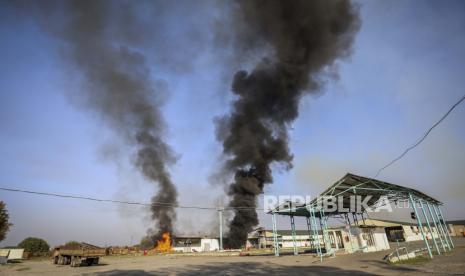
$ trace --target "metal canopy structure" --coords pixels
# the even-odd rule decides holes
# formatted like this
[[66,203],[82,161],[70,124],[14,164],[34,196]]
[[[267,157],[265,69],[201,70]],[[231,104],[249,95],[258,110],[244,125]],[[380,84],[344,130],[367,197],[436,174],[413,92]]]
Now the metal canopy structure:
[[[339,217],[345,219],[350,238],[350,225],[359,225],[359,215],[363,221],[367,211],[365,206],[369,208],[380,206],[380,199],[389,203],[408,202],[416,219],[430,258],[433,258],[432,247],[428,241],[428,233],[434,244],[437,254],[441,254],[438,244],[442,245],[443,252],[449,251],[454,247],[441,210],[438,207],[444,203],[418,190],[370,178],[348,173],[345,176],[322,192],[319,196],[307,203],[300,203],[288,201],[269,211],[272,216],[273,224],[275,256],[279,256],[279,240],[276,232],[277,228],[276,215],[289,216],[294,240],[294,255],[298,254],[295,239],[295,228],[294,217],[306,217],[309,235],[321,260],[325,254],[334,254],[327,234],[328,230],[327,222],[329,217]],[[322,207],[322,202],[330,198],[336,198],[338,202],[338,208],[329,211]],[[366,205],[355,209],[351,208],[357,198],[360,200],[364,198]],[[322,240],[325,250],[323,254],[320,238],[319,231],[323,233]],[[423,218],[429,232],[425,234],[422,222]],[[433,232],[431,225],[435,225],[436,238]],[[420,217],[419,209],[421,211],[424,218]],[[440,244],[435,240],[439,238]],[[352,215],[352,223],[349,215]]]
[[357,195],[366,196],[370,195],[375,197],[385,195],[391,200],[396,201],[409,200],[409,196],[410,194],[417,198],[419,198],[432,204],[441,205],[443,204],[434,198],[417,190],[371,178],[355,175],[356,174],[347,173],[344,177],[324,191],[320,196],[336,196],[340,195],[344,196]]
[[[311,215],[309,207],[316,208],[322,199],[329,197],[342,197],[343,201],[343,208],[350,208],[350,197],[357,196],[365,197],[369,196],[373,197],[367,201],[367,205],[371,207],[376,206],[380,197],[383,196],[393,203],[409,201],[409,195],[433,205],[444,205],[440,201],[415,189],[402,186],[386,182],[371,178],[355,175],[348,172],[344,177],[329,187],[318,196],[310,202],[305,204],[303,203],[287,202],[277,207],[268,213],[274,212],[281,215],[289,215],[307,217]],[[339,210],[330,213],[333,215],[348,213],[353,213],[362,214],[366,211],[363,209],[355,211],[343,211]],[[319,218],[319,213],[315,215]]]

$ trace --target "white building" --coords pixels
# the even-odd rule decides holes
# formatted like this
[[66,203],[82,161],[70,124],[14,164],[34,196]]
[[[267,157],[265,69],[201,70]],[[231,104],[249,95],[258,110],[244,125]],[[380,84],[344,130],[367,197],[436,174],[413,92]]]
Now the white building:
[[198,237],[173,237],[172,240],[173,251],[178,252],[182,252],[186,253],[191,252],[204,252],[219,251],[219,242],[218,238]]
[[[361,226],[357,227],[350,227],[350,229],[344,227],[328,229],[327,236],[332,249],[338,252],[357,252],[355,251],[371,252],[385,250],[389,249],[389,243],[383,228],[370,226]],[[250,233],[247,242],[247,248],[273,248],[273,231],[262,228],[258,228]],[[308,230],[296,230],[296,247],[303,249],[315,249],[318,240],[321,247],[324,247],[324,241],[322,232],[318,231],[318,236],[315,236],[315,242],[313,242],[313,235],[309,235]],[[294,244],[291,230],[277,230],[278,238],[278,243],[281,248],[293,248]]]
[[[400,242],[407,241],[407,242],[423,240],[421,232],[418,226],[418,224],[409,222],[394,221],[377,219],[366,219],[364,224],[374,226],[383,227],[386,233],[387,237],[390,242],[394,242],[398,241]],[[433,223],[431,223],[432,232],[430,233],[428,226],[423,222],[423,230],[428,240],[431,240],[433,236],[435,239],[439,238],[439,234]]]
[[351,253],[352,252],[360,251],[365,252],[372,252],[386,250],[390,249],[389,242],[383,227],[371,226],[365,225],[367,226],[351,226],[350,229],[344,227],[344,246],[347,252]]

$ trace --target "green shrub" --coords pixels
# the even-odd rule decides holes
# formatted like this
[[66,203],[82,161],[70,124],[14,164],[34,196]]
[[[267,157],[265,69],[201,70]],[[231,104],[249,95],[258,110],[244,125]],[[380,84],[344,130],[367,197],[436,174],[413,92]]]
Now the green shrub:
[[20,248],[24,248],[26,253],[27,252],[35,256],[39,255],[43,255],[43,253],[48,253],[49,251],[49,247],[48,243],[44,240],[39,238],[32,237],[28,237],[18,244],[19,249]]
[[155,247],[154,242],[152,238],[148,236],[146,236],[141,239],[139,246],[142,250],[149,249],[151,249]]

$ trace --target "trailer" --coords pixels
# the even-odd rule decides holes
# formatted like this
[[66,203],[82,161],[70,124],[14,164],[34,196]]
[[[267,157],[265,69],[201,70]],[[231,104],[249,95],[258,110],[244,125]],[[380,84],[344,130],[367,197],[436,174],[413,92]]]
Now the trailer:
[[53,256],[53,263],[59,265],[69,265],[72,267],[78,267],[82,265],[88,266],[95,265],[99,264],[99,258],[106,255],[106,249],[89,244],[81,242],[82,243],[75,243],[55,248]]

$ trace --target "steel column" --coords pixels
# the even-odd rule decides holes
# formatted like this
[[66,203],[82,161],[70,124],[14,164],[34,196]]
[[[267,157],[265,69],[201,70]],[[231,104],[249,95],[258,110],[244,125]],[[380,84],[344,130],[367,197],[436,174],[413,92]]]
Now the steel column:
[[414,200],[411,194],[409,194],[409,196],[410,204],[412,205],[415,215],[417,219],[419,229],[421,233],[425,243],[427,247],[428,253],[431,259],[432,258],[433,258],[432,252],[430,248],[429,244],[425,235],[421,221],[421,220],[417,211],[416,205]]
[[444,239],[449,250],[450,251],[452,250],[452,246],[451,246],[446,233],[447,229],[445,229],[442,223],[439,215],[435,207],[435,205],[433,205],[432,208],[435,214],[439,225],[443,235]]
[[320,222],[322,230],[323,237],[325,245],[326,253],[333,253],[331,244],[327,231],[326,217],[324,212],[323,209],[320,209]]
[[307,219],[306,220],[308,233],[310,245],[311,248],[313,248],[312,244],[313,240],[312,238],[311,240],[312,235],[311,230],[311,225],[310,216],[305,218]]
[[440,229],[439,229],[434,216],[430,207],[430,205],[428,201],[426,201],[426,205],[428,209],[428,210],[433,222],[438,236],[444,252],[446,252],[446,247],[443,241],[443,240]]
[[294,255],[298,255],[298,253],[296,241],[296,237],[295,224],[294,217],[292,214],[290,217],[291,223],[291,227],[293,243],[293,247]]
[[351,246],[350,251],[353,252],[355,251],[354,248],[352,240],[352,236],[350,228],[351,228],[350,224],[350,220],[348,214],[344,214],[346,219],[346,222],[349,224],[346,224],[347,230],[348,230],[349,238],[350,248]]
[[436,206],[438,210],[442,220],[445,227],[446,232],[449,239],[450,243],[452,246],[452,248],[455,248],[455,246],[452,240],[449,232],[449,228],[448,227],[445,219],[443,215],[442,211],[437,204]]
[[431,235],[432,240],[438,254],[439,256],[440,254],[440,252],[439,247],[437,243],[435,237],[434,239],[434,234],[432,230],[431,223],[430,225],[429,219],[425,210],[425,208],[423,204],[423,200],[419,199],[420,206],[425,219],[426,223],[428,227],[429,232]]
[[317,251],[320,257],[320,262],[322,262],[322,258],[323,256],[321,249],[321,245],[319,237],[319,235],[316,222],[315,215],[315,211],[313,207],[311,207],[312,224],[313,228],[314,238],[315,241],[315,234],[316,236],[316,241]]
[[[272,214],[272,220],[273,236],[274,248],[274,252],[275,256],[279,256],[279,245],[277,233],[277,232],[276,213],[274,211]],[[266,237],[266,232],[265,234],[265,239]]]

